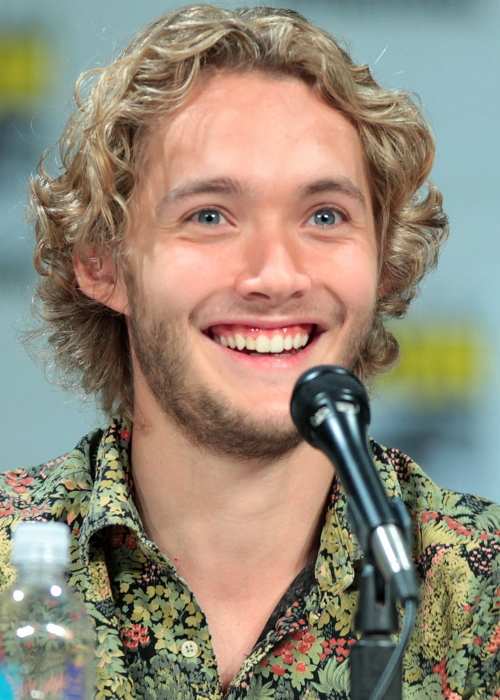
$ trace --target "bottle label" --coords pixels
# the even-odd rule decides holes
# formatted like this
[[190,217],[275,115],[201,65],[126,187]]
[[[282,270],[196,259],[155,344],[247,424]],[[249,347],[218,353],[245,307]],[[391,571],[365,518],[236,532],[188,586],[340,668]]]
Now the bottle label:
[[0,666],[0,697],[3,700],[16,700],[16,698],[20,696],[21,684],[21,675],[19,667],[14,664],[5,664],[5,663]]
[[0,700],[16,700],[21,697],[56,697],[62,700],[83,700],[87,697],[86,688],[85,668],[74,664],[67,665],[65,673],[55,673],[44,679],[22,679],[20,667],[14,664],[1,664],[0,669]]
[[85,669],[83,666],[74,664],[69,664],[66,668],[64,691],[63,696],[64,700],[85,700],[86,696],[86,688]]

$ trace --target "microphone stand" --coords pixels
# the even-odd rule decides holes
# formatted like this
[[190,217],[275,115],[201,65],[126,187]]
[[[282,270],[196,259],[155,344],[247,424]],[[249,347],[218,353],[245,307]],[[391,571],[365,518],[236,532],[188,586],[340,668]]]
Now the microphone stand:
[[[362,634],[360,640],[353,646],[350,657],[351,693],[351,700],[369,700],[380,677],[394,651],[396,645],[391,636],[400,630],[396,605],[397,598],[391,585],[386,582],[377,567],[370,553],[363,560],[360,578],[358,607],[355,618],[355,629]],[[402,502],[395,499],[391,503],[395,518],[402,530],[409,545],[411,538],[411,520]],[[349,518],[355,523],[355,531],[363,545],[363,551],[370,552],[370,534],[356,513],[355,504],[349,503]],[[402,660],[400,659],[390,685],[384,696],[385,700],[402,700]]]
[[[321,365],[308,370],[297,379],[291,398],[291,416],[300,434],[314,447],[323,451],[332,463],[348,498],[349,516],[365,558],[361,579],[359,606],[355,622],[362,636],[351,652],[351,697],[355,700],[401,700],[401,657],[415,621],[418,590],[410,555],[411,520],[402,501],[389,499],[369,452],[366,429],[370,421],[370,410],[366,389],[360,381],[345,368],[329,365]],[[399,643],[396,648],[390,636],[398,631],[397,600],[404,601],[405,615]]]

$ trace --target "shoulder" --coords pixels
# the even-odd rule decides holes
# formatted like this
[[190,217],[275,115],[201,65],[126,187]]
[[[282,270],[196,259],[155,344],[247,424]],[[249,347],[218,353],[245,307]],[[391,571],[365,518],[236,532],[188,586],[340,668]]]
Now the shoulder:
[[491,536],[498,536],[500,532],[500,506],[485,498],[471,494],[466,494],[443,488],[436,484],[414,460],[396,448],[386,448],[372,441],[372,453],[383,477],[396,479],[402,498],[414,520],[421,528],[426,524],[438,523],[460,537],[470,538]]
[[482,497],[441,488],[409,457],[396,449],[390,449],[374,444],[372,448],[374,456],[381,469],[397,480],[399,491],[413,521],[414,556],[423,579],[439,579],[437,571],[446,571],[446,578],[451,592],[458,579],[475,591],[492,584],[499,563],[500,545],[500,506]]
[[480,693],[495,686],[495,657],[498,650],[497,612],[495,606],[500,564],[500,507],[484,498],[469,494],[464,494],[441,488],[409,457],[398,450],[385,448],[373,442],[372,451],[383,478],[385,474],[397,479],[401,495],[413,520],[414,530],[413,554],[421,583],[421,595],[419,621],[408,656],[412,660],[414,673],[423,667],[425,660],[431,660],[435,671],[441,676],[441,681],[464,688],[468,697],[485,697]]
[[80,511],[93,486],[92,453],[102,434],[102,430],[97,430],[84,437],[73,450],[56,458],[35,466],[14,468],[0,473],[0,589],[10,581],[11,574],[9,565],[11,533],[18,523],[25,520],[38,520],[43,521],[56,520],[71,523],[75,510]]
[[102,435],[102,430],[97,430],[83,437],[73,450],[39,465],[9,469],[0,473],[0,519],[5,517],[12,512],[21,512],[26,509],[32,509],[32,514],[36,515],[37,508],[48,508],[52,499],[62,492],[69,493],[76,487],[92,487],[92,466],[93,458],[92,454]]

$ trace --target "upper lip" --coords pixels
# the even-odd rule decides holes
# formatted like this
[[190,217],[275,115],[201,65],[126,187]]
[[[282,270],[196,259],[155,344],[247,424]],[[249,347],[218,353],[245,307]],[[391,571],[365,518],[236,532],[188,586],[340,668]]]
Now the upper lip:
[[232,326],[247,326],[248,328],[265,329],[278,329],[293,326],[308,325],[312,325],[316,330],[321,332],[325,331],[327,327],[325,323],[315,318],[308,318],[300,317],[300,318],[260,319],[256,318],[228,319],[221,319],[205,325],[202,330],[207,333],[212,327],[221,325]]

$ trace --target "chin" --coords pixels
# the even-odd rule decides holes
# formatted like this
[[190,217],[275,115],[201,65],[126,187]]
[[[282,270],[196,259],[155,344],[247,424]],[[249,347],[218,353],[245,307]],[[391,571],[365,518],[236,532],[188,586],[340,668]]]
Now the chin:
[[[249,411],[248,400],[244,406],[235,407],[238,412],[254,424],[264,426],[268,428],[270,424],[278,429],[288,430],[293,427],[290,410],[290,404],[289,399],[285,402],[281,401],[270,405],[265,395],[262,399],[252,399],[252,410]],[[261,402],[260,406],[257,404]]]

